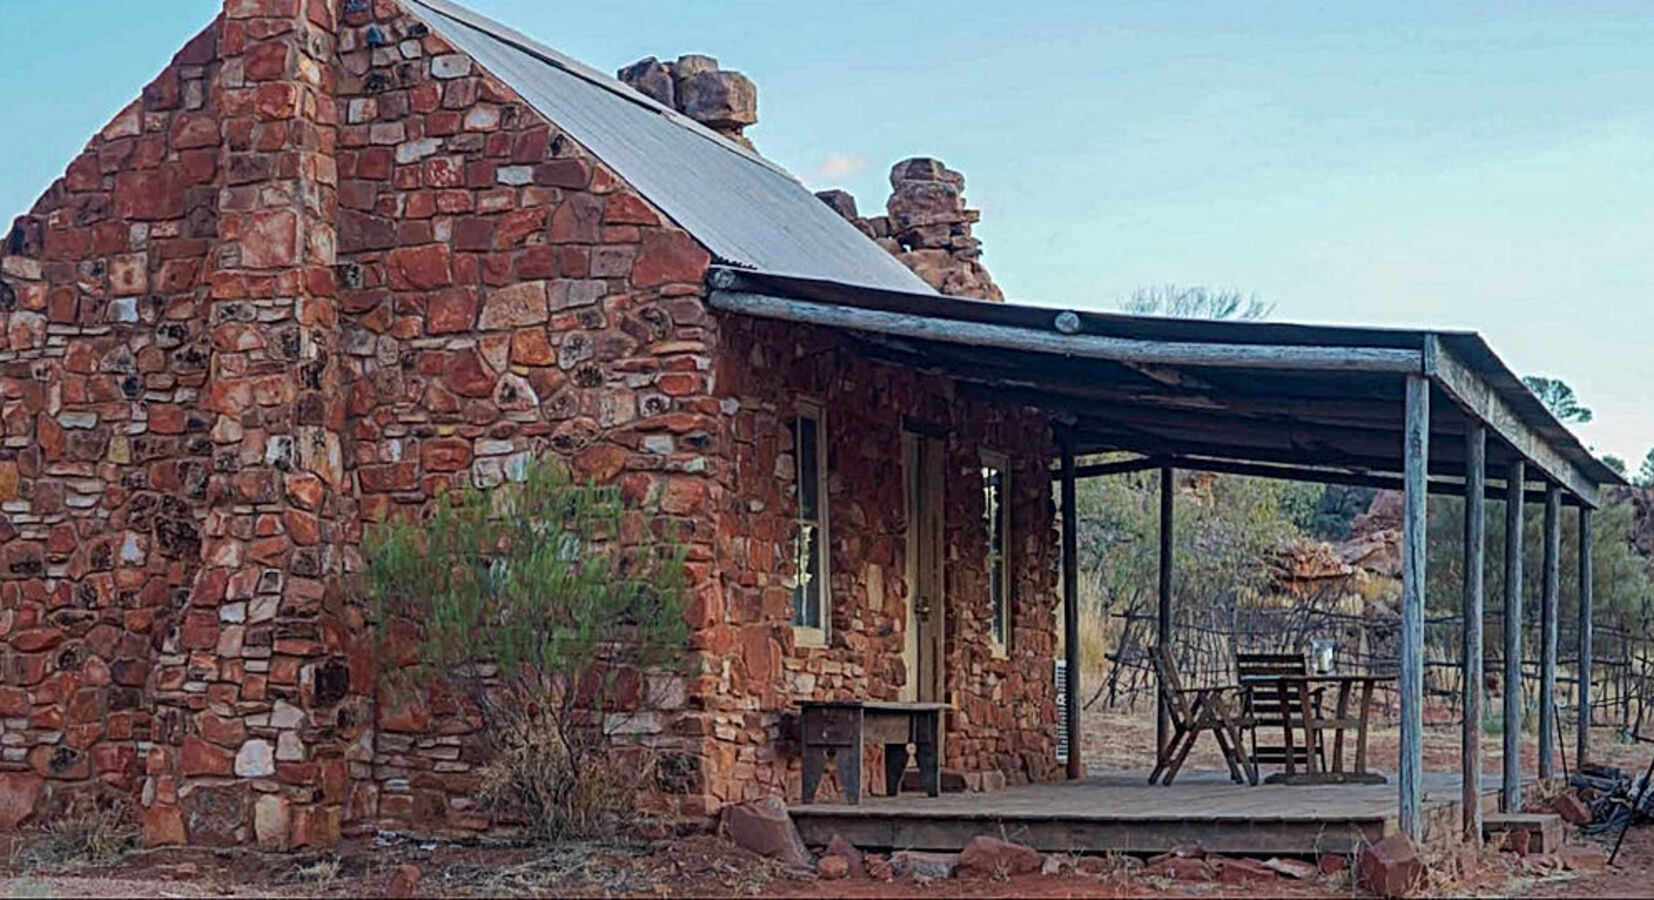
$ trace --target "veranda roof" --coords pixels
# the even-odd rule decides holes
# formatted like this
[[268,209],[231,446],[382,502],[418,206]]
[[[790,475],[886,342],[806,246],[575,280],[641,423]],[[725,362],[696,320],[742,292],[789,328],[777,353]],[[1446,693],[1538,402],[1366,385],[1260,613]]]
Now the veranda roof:
[[1432,394],[1428,464],[1433,490],[1463,489],[1466,425],[1479,419],[1489,429],[1488,464],[1495,473],[1516,460],[1528,462],[1527,480],[1560,485],[1571,502],[1597,506],[1600,486],[1625,483],[1566,430],[1476,333],[1179,319],[1087,312],[846,285],[831,281],[727,268],[714,270],[712,304],[724,310],[843,329],[877,358],[947,373],[982,397],[1043,408],[1064,424],[1079,454],[1121,450],[1222,470],[1227,464],[1251,464],[1258,474],[1361,483],[1399,477],[1403,467],[1405,374],[1427,375]]

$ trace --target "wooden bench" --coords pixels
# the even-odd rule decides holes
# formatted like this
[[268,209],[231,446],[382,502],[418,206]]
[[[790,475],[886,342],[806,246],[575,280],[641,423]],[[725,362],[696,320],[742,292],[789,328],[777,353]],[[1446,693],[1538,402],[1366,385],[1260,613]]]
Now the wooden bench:
[[940,751],[943,713],[947,704],[853,701],[805,701],[801,703],[801,742],[803,770],[802,801],[806,804],[812,803],[829,758],[835,759],[847,804],[858,804],[861,797],[863,748],[867,743],[884,744],[886,795],[897,796],[909,757],[908,744],[915,746],[915,759],[926,795],[940,796]]

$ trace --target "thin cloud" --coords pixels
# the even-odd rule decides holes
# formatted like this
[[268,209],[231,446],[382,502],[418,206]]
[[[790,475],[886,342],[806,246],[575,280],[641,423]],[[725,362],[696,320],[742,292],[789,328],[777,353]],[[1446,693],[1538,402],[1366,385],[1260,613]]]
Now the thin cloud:
[[868,165],[866,158],[840,151],[834,151],[829,153],[820,165],[816,168],[814,175],[817,179],[828,180],[840,180],[853,176],[866,169]]

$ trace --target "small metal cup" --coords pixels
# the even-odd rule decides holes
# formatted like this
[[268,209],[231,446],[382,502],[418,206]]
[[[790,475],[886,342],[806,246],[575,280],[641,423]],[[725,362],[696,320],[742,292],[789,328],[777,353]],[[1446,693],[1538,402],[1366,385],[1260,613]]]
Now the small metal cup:
[[1333,674],[1336,650],[1338,645],[1336,641],[1329,639],[1317,638],[1311,640],[1312,667],[1315,675],[1328,675]]

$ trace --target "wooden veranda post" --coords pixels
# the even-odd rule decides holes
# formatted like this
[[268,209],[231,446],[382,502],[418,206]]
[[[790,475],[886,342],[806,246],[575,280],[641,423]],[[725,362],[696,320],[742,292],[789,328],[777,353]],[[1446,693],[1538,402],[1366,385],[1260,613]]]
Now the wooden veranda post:
[[[1160,471],[1160,513],[1158,555],[1158,574],[1156,642],[1158,646],[1168,647],[1172,630],[1172,607],[1174,532],[1174,470],[1170,467],[1162,467]],[[1157,690],[1157,747],[1163,750],[1169,740],[1170,724],[1170,712],[1166,706],[1163,694]]]
[[1589,757],[1589,733],[1591,718],[1591,682],[1594,661],[1593,630],[1593,572],[1594,530],[1592,526],[1592,510],[1583,504],[1579,510],[1579,559],[1578,563],[1579,595],[1577,632],[1578,672],[1577,707],[1576,766],[1585,764]]
[[1466,432],[1466,490],[1465,495],[1463,621],[1461,654],[1465,665],[1462,689],[1462,797],[1464,840],[1471,846],[1480,846],[1482,836],[1483,820],[1481,802],[1481,720],[1485,687],[1483,638],[1484,598],[1486,447],[1486,427],[1472,419]]
[[1502,736],[1503,753],[1500,809],[1506,813],[1519,811],[1521,806],[1520,750],[1522,715],[1523,542],[1523,518],[1525,463],[1519,460],[1510,464],[1506,478],[1505,582],[1504,590],[1503,643],[1504,662]]
[[1429,430],[1429,382],[1421,375],[1407,377],[1404,452],[1404,498],[1402,556],[1402,578],[1403,586],[1399,672],[1400,707],[1399,822],[1402,832],[1417,841],[1423,837],[1422,790],[1423,647],[1428,496],[1427,481]]
[[1066,434],[1061,437],[1061,510],[1062,528],[1061,539],[1062,583],[1065,635],[1065,682],[1062,688],[1066,699],[1066,720],[1064,724],[1068,740],[1067,777],[1074,780],[1083,777],[1084,769],[1082,760],[1079,635],[1077,536],[1077,495],[1075,458],[1072,438]]
[[1555,767],[1556,717],[1555,692],[1557,657],[1560,575],[1561,487],[1551,484],[1547,489],[1544,522],[1544,538],[1543,581],[1541,603],[1541,636],[1538,775],[1541,779],[1553,777]]

